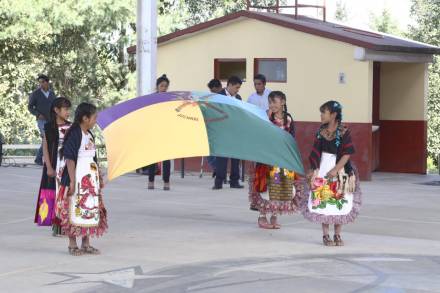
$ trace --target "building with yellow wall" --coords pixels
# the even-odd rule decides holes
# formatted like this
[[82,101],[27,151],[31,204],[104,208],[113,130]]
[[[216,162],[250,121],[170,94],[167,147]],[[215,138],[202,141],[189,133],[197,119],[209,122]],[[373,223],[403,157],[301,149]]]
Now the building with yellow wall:
[[[427,126],[426,121],[427,63],[432,62],[432,54],[440,54],[440,48],[392,36],[360,30],[311,18],[264,12],[242,11],[222,17],[158,38],[158,74],[166,73],[171,81],[171,90],[192,90],[207,91],[206,84],[212,77],[223,79],[232,74],[239,75],[244,81],[240,94],[245,101],[253,91],[253,76],[257,73],[264,73],[270,79],[266,86],[273,90],[280,90],[286,93],[288,108],[296,121],[297,139],[306,165],[308,156],[320,119],[319,106],[327,100],[334,99],[342,103],[345,123],[351,128],[356,149],[354,159],[363,179],[370,179],[373,171],[426,173]],[[128,52],[135,54],[137,48],[131,47]]]

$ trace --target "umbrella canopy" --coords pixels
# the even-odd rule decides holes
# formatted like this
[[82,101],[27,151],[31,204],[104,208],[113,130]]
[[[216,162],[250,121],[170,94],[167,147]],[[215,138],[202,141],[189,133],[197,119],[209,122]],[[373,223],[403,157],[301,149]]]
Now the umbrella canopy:
[[147,95],[126,101],[104,110],[98,114],[98,124],[103,131],[107,149],[108,169],[109,180],[133,170],[160,161],[181,158],[212,155],[254,161],[270,165],[274,165],[304,174],[303,166],[296,142],[287,132],[272,124],[264,111],[253,105],[227,96],[194,92],[169,92]]

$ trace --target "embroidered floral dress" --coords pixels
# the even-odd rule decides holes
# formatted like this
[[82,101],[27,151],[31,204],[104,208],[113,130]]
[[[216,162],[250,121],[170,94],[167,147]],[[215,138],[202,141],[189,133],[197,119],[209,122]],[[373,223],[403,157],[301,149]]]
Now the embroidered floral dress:
[[[250,176],[249,181],[249,199],[253,206],[257,208],[263,214],[269,213],[280,214],[293,213],[297,211],[299,200],[302,196],[306,183],[304,178],[300,177],[292,171],[274,166],[269,166],[258,163],[256,165],[252,165],[249,172]],[[287,123],[282,119],[272,119],[272,123],[284,130],[288,132],[295,138],[294,122],[291,116],[287,114]]]
[[[64,170],[58,195],[59,195],[62,203],[61,218],[63,231],[69,236],[101,236],[107,229],[106,211],[102,200],[102,196],[100,186],[100,179],[98,166],[96,162],[96,151],[93,136],[89,133],[85,133],[80,129],[80,135],[72,135],[65,141],[64,150],[64,158],[76,161],[75,190],[72,196],[67,196],[67,192],[70,182],[67,167]],[[76,154],[75,154],[78,144],[78,137],[82,137]]]
[[[56,178],[50,177],[47,174],[47,166],[46,164],[47,160],[45,160],[40,188],[37,203],[35,218],[35,222],[42,226],[48,226],[52,225],[52,227],[54,234],[61,234],[59,217],[56,212],[56,198],[57,182]],[[64,124],[55,126],[51,123],[46,123],[44,127],[45,138],[52,168],[58,172],[60,165],[60,161],[59,150],[62,146],[64,135],[71,124],[69,121]]]
[[309,160],[314,173],[310,181],[310,191],[308,197],[302,200],[301,207],[302,212],[305,218],[313,222],[328,224],[346,224],[354,221],[359,213],[361,202],[361,194],[359,180],[357,170],[350,159],[335,178],[327,178],[327,174],[339,161],[345,155],[352,155],[355,151],[352,141],[349,128],[339,126],[340,140],[333,134],[329,134],[325,127],[318,131]]

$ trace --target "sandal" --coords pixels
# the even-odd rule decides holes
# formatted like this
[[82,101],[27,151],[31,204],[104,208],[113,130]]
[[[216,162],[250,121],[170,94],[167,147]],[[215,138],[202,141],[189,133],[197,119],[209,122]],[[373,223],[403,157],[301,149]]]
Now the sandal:
[[82,247],[82,251],[86,254],[99,255],[100,253],[101,252],[97,249],[89,245],[90,246],[84,246]]
[[258,218],[258,224],[259,228],[266,229],[272,229],[274,228],[273,225],[269,224],[265,215],[260,215]]
[[280,223],[279,225],[277,221],[277,217],[276,215],[272,215],[270,219],[270,222],[273,227],[273,229],[280,229],[281,227]]
[[323,238],[323,242],[324,246],[335,246],[335,244],[331,239],[329,235],[327,234],[328,235],[324,235]]
[[148,182],[148,188],[149,190],[153,190],[154,188],[154,182]]
[[79,247],[70,247],[69,245],[68,250],[69,254],[73,256],[80,256],[84,254],[84,251],[83,250],[78,248]]
[[344,246],[344,243],[340,235],[335,234],[334,237],[335,246]]

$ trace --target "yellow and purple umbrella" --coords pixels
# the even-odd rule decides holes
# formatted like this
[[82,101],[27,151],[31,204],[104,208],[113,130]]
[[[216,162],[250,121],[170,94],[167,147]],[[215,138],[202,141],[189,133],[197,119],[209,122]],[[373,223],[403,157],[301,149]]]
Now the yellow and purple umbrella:
[[104,110],[98,114],[98,124],[103,131],[106,144],[108,164],[108,178],[112,179],[143,166],[166,160],[181,158],[203,156],[219,156],[259,162],[270,165],[274,165],[304,174],[303,166],[296,142],[289,134],[271,123],[264,111],[253,105],[227,96],[194,92],[168,92],[148,95],[126,101]]

